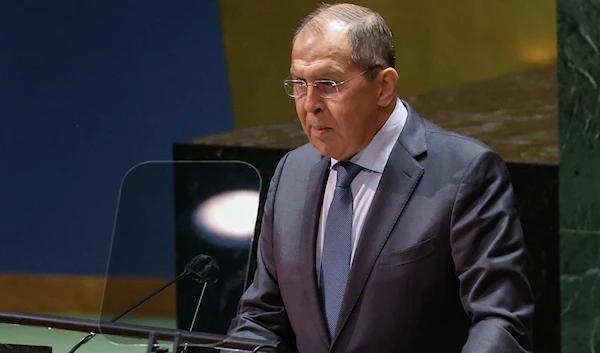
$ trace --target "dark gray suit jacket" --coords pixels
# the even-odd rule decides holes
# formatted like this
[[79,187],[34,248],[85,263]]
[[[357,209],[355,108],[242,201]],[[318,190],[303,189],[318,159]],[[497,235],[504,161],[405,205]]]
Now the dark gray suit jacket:
[[317,283],[315,259],[317,228],[330,161],[308,144],[287,154],[280,162],[271,182],[265,207],[258,249],[257,269],[253,282],[240,301],[240,314],[234,319],[230,334],[283,340],[302,353],[343,352],[445,352],[476,352],[481,353],[530,352],[532,345],[530,338],[534,304],[530,287],[524,273],[525,253],[522,231],[515,211],[512,188],[505,164],[497,154],[476,140],[447,131],[421,117],[404,101],[409,113],[406,123],[386,166],[363,228],[350,273],[337,331],[331,340],[327,333]]

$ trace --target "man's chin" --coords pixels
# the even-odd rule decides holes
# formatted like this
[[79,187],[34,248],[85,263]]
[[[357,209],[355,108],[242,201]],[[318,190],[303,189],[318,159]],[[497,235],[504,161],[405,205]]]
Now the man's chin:
[[311,144],[325,157],[329,158],[333,158],[337,160],[342,160],[339,158],[343,155],[342,154],[339,150],[332,147],[331,145],[323,143],[322,141],[311,139]]

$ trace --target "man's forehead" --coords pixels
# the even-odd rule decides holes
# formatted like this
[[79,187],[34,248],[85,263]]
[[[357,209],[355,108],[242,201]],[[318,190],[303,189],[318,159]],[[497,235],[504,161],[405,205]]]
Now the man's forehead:
[[296,48],[296,44],[307,45],[318,43],[321,45],[325,43],[342,47],[348,45],[348,40],[347,36],[349,26],[337,20],[332,20],[323,25],[319,25],[318,27],[307,25],[298,35],[294,44]]
[[292,61],[298,60],[311,62],[310,61],[326,59],[327,58],[335,60],[346,60],[350,54],[350,46],[345,38],[334,36],[315,34],[307,34],[298,37],[292,49]]
[[314,27],[308,26],[298,35],[293,45],[291,59],[292,59],[290,71],[294,74],[303,74],[306,70],[310,71],[325,72],[343,72],[350,62],[351,51],[347,36],[347,32],[348,26],[337,20],[332,20],[318,26],[322,30],[317,31]]
[[319,50],[313,52],[309,55],[292,55],[291,65],[290,70],[292,74],[301,75],[306,75],[310,73],[319,74],[333,73],[337,72],[342,73],[350,66],[350,56],[347,52],[335,50]]
[[290,69],[290,73],[294,76],[300,76],[306,78],[317,76],[337,74],[342,74],[348,69],[343,63],[339,61],[328,59],[309,62],[300,60],[293,60]]

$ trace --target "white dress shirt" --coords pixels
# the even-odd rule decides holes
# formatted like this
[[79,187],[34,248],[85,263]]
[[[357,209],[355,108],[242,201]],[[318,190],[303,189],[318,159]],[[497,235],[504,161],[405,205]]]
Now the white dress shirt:
[[[408,113],[406,108],[398,98],[396,105],[387,121],[365,148],[349,160],[351,162],[360,166],[364,169],[354,178],[350,186],[353,194],[352,250],[350,264],[352,264],[354,256],[363,225],[391,152],[405,124]],[[327,181],[319,223],[316,245],[316,261],[317,277],[319,280],[324,235],[328,212],[333,198],[337,180],[337,172],[333,167],[338,161],[331,158],[330,172]]]

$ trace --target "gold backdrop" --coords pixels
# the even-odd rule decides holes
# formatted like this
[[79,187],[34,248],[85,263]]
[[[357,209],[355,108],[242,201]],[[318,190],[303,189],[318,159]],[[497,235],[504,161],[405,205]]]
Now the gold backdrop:
[[[397,69],[399,73],[399,90],[402,97],[498,76],[552,66],[556,60],[556,1],[540,0],[467,0],[451,1],[429,0],[363,0],[354,3],[367,6],[382,14],[394,33],[397,51]],[[235,124],[236,128],[286,121],[296,118],[292,100],[285,94],[282,82],[289,74],[291,40],[296,27],[302,17],[314,9],[319,2],[299,0],[220,0],[220,10]]]

